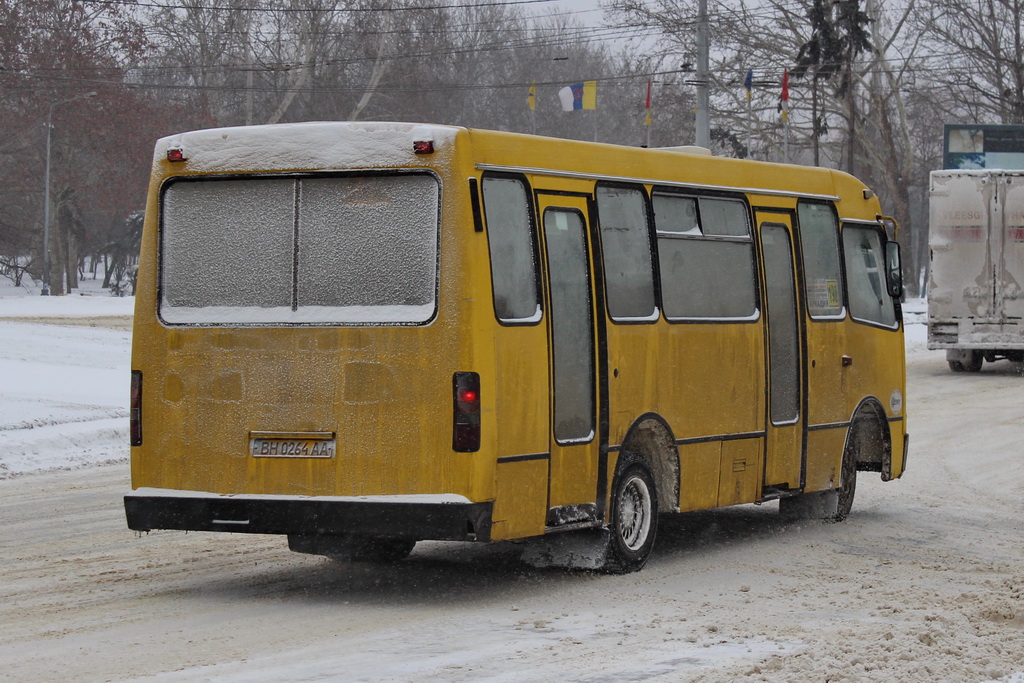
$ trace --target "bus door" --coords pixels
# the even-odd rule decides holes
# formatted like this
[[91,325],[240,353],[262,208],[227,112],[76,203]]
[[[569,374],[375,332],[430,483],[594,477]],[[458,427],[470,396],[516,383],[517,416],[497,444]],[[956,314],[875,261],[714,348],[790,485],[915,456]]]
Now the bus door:
[[599,440],[597,432],[597,370],[595,342],[594,298],[588,245],[587,198],[582,196],[552,195],[539,194],[538,202],[544,246],[549,303],[550,375],[552,379],[548,526],[600,520],[603,510],[598,509],[598,484]]
[[791,218],[788,213],[772,213],[758,212],[760,243],[764,268],[765,297],[764,302],[768,349],[768,417],[766,431],[765,475],[764,484],[766,489],[793,490],[802,488],[805,467],[803,397],[803,341],[799,321]]

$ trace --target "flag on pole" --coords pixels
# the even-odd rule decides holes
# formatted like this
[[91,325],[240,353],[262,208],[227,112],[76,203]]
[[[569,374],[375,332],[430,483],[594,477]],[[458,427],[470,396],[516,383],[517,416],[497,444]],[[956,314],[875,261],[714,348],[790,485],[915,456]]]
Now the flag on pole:
[[744,80],[744,87],[746,91],[746,98],[748,103],[751,103],[752,91],[753,74],[752,69],[749,69]]
[[781,118],[784,122],[788,121],[788,111],[789,89],[788,83],[789,79],[788,73],[788,69],[785,69],[782,80],[782,88],[780,98],[779,109],[781,113]]
[[534,111],[536,108],[536,89],[535,84],[531,84],[528,94],[527,100],[529,109]]
[[571,111],[583,109],[587,109],[591,110],[596,109],[596,93],[597,81],[587,81],[566,86],[559,90],[558,94],[563,111]]
[[650,79],[648,79],[645,106],[645,113],[646,111],[645,119],[643,123],[644,126],[649,126],[652,124],[651,107],[651,88],[652,84]]

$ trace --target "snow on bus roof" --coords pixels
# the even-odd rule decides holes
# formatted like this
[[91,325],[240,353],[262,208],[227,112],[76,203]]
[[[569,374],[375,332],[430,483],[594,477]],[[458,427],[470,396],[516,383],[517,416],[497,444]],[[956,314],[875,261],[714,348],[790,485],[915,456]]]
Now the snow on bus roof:
[[308,122],[298,123],[205,129],[178,134],[160,139],[155,146],[154,162],[166,160],[168,149],[181,149],[185,155],[184,170],[192,172],[209,172],[245,169],[258,170],[279,170],[358,167],[368,168],[407,165],[414,159],[413,141],[432,140],[436,152],[453,142],[460,128],[448,126],[393,122]]

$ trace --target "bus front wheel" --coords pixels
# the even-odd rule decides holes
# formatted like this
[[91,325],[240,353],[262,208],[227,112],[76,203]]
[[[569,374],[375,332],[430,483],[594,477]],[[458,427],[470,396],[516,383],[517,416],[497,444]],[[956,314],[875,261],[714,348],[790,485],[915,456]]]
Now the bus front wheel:
[[646,564],[654,545],[658,520],[658,501],[653,475],[644,461],[633,455],[624,465],[616,478],[611,503],[610,534],[608,556],[605,570],[611,573],[626,573],[639,570]]

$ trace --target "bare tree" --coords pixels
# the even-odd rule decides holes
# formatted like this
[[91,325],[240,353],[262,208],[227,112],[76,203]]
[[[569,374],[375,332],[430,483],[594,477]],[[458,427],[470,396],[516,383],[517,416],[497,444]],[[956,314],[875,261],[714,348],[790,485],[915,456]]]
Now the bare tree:
[[[46,247],[52,257],[50,290],[57,294],[77,285],[78,255],[90,232],[82,217],[99,212],[124,214],[144,200],[146,158],[139,155],[140,130],[151,124],[149,105],[123,86],[128,65],[136,63],[147,44],[142,26],[121,6],[90,3],[83,0],[0,0],[0,83],[8,96],[0,99],[0,111],[5,121],[5,142],[0,145],[0,185],[13,194],[0,205],[1,218],[13,230],[32,236],[15,241],[21,245],[30,244],[33,277],[42,278],[39,255]],[[45,188],[45,168],[50,168],[50,244],[42,245]],[[47,136],[52,143],[47,155]]]
[[933,75],[935,86],[948,90],[954,100],[947,114],[949,120],[1012,124],[1024,124],[1024,0],[937,0],[917,5],[915,30],[925,36],[942,65]]

